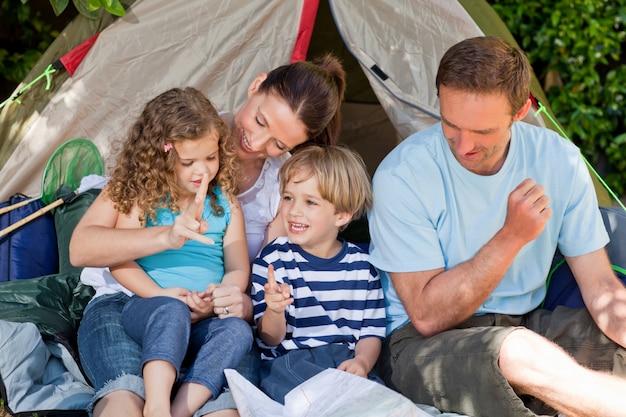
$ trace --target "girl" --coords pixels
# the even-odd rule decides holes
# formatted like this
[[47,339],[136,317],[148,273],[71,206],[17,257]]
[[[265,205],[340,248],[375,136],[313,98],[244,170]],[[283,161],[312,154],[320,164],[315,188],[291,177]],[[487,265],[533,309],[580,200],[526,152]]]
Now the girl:
[[[210,398],[220,393],[225,383],[223,369],[236,366],[250,348],[252,340],[250,327],[245,321],[227,315],[196,320],[189,307],[206,308],[215,284],[223,283],[236,286],[243,292],[248,287],[249,269],[242,211],[233,193],[237,166],[228,129],[209,101],[195,88],[167,90],[149,102],[131,129],[108,184],[109,197],[119,212],[116,227],[124,229],[172,224],[181,211],[194,207],[195,218],[206,232],[201,242],[191,240],[178,249],[171,249],[111,267],[113,277],[134,294],[122,312],[122,323],[129,336],[142,347],[142,360],[146,398],[143,416],[191,416]],[[182,382],[170,407],[172,386],[179,375]],[[181,366],[187,354],[187,369],[181,373]]]
[[[280,196],[277,173],[283,161],[289,157],[289,151],[305,142],[337,143],[340,125],[339,112],[345,89],[345,72],[336,57],[327,55],[318,59],[281,66],[267,73],[260,74],[249,86],[247,102],[235,113],[227,115],[231,128],[230,139],[236,151],[242,175],[236,181],[237,196],[243,209],[249,259],[253,259],[263,244],[284,233],[280,219],[276,217]],[[129,298],[128,292],[112,278],[105,267],[178,247],[197,234],[199,224],[194,217],[193,209],[182,210],[172,226],[128,229],[114,229],[119,214],[104,190],[90,207],[75,229],[70,244],[70,255],[73,265],[102,267],[84,269],[80,280],[96,289],[96,293],[84,312],[78,334],[81,364],[94,387],[93,410],[94,417],[141,417],[144,400],[143,383],[141,376],[141,351],[138,345],[128,337],[121,324],[121,311]],[[236,286],[220,284],[213,291],[208,307],[217,315],[228,311],[229,315],[252,320],[252,305],[250,297]],[[210,401],[199,411],[198,416],[211,413],[211,417],[237,417],[238,413],[230,392],[224,392],[214,401]],[[238,370],[254,383],[258,382],[259,354],[248,355],[255,360],[247,373],[239,366]]]

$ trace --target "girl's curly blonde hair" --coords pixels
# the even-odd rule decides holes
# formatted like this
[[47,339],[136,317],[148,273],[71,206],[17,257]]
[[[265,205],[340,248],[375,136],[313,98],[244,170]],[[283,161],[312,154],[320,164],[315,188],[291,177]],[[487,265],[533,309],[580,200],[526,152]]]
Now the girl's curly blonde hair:
[[148,102],[142,112],[129,131],[123,144],[108,184],[108,194],[119,213],[128,214],[135,203],[140,208],[142,224],[148,218],[156,221],[156,209],[166,208],[176,212],[180,211],[177,202],[180,195],[175,170],[179,159],[174,146],[165,146],[180,141],[197,139],[215,132],[219,134],[219,171],[208,187],[211,206],[215,215],[222,216],[224,211],[218,204],[214,189],[217,184],[226,195],[234,195],[239,171],[234,147],[230,137],[230,131],[208,99],[196,88],[188,87],[183,89],[175,88],[166,91]]

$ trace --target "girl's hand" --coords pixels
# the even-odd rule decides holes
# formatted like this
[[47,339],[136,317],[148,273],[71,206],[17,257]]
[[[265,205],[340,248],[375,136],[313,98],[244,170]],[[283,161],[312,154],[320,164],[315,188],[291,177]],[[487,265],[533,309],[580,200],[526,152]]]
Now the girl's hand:
[[188,294],[189,294],[189,290],[184,288],[176,287],[172,287],[168,288],[161,288],[158,294],[160,296],[164,296],[178,299],[186,303],[186,299]]
[[191,319],[192,323],[194,323],[213,316],[213,305],[212,301],[211,296],[205,292],[191,291],[187,296],[185,301],[191,311]]
[[356,358],[349,359],[341,363],[336,369],[347,372],[356,375],[367,378],[368,372],[366,368],[365,363],[359,359],[355,357]]
[[288,305],[292,304],[294,301],[290,294],[290,286],[284,283],[280,284],[277,283],[275,278],[274,267],[270,264],[268,267],[268,281],[264,286],[264,299],[268,309],[276,313],[283,313]]
[[207,193],[208,185],[209,181],[208,174],[203,175],[202,181],[198,189],[194,200],[186,209],[182,210],[180,215],[175,219],[174,224],[170,229],[168,235],[168,239],[172,248],[177,249],[181,247],[189,240],[193,240],[210,245],[214,244],[214,241],[203,235],[208,229],[208,223],[202,218],[202,214]]
[[206,292],[212,294],[213,308],[213,312],[220,318],[233,317],[247,319],[245,315],[244,302],[249,301],[249,298],[245,296],[237,285],[221,284],[212,284],[207,287]]

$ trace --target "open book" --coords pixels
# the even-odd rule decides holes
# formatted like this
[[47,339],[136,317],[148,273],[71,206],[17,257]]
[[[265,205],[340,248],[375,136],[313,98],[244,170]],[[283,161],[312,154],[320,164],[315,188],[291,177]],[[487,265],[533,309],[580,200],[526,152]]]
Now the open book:
[[381,416],[392,417],[431,417],[431,415],[417,407],[413,402],[396,392],[376,382],[336,369],[328,369],[299,385],[286,395],[284,405],[273,400],[248,381],[235,370],[227,369],[225,373],[231,391],[241,417],[377,417]]

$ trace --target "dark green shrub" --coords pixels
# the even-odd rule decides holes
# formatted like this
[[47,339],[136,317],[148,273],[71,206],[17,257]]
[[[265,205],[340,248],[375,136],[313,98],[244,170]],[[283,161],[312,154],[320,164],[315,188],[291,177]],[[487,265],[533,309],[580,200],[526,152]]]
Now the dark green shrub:
[[0,26],[4,29],[0,34],[0,89],[3,93],[0,100],[8,96],[25,77],[44,52],[69,21],[79,13],[89,18],[94,19],[98,18],[103,11],[116,16],[125,15],[125,6],[118,0],[72,0],[73,6],[68,8],[69,0],[27,1],[29,0],[0,0]]
[[551,107],[567,135],[580,147],[584,155],[601,174],[611,188],[619,195],[626,193],[626,55],[626,0],[554,0],[550,2],[531,0],[488,0],[505,23],[528,57],[538,78],[542,83]]

